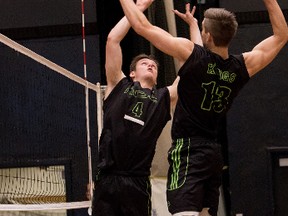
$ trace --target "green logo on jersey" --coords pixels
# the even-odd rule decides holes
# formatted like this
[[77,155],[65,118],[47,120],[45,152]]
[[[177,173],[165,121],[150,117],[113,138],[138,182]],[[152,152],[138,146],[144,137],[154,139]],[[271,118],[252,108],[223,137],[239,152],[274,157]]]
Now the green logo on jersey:
[[215,66],[217,66],[216,63],[212,64],[213,63],[209,63],[208,66],[207,74],[216,75],[219,77],[219,80],[222,80],[226,82],[233,83],[235,80],[237,75],[234,73],[232,73],[228,71],[223,71],[220,69]]
[[155,103],[157,103],[157,98],[153,95],[149,95],[143,91],[141,90],[136,89],[128,87],[124,92],[126,94],[128,93],[130,95],[136,97],[134,98],[148,99]]

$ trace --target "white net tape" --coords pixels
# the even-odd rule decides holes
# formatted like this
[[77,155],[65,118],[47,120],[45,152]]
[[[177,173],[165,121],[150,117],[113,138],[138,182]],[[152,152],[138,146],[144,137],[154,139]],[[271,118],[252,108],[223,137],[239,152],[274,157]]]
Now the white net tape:
[[59,73],[76,82],[84,86],[97,92],[99,91],[99,87],[96,85],[89,82],[76,75],[73,73],[62,67],[42,56],[25,47],[2,34],[0,34],[0,42],[1,42],[6,45],[18,52],[23,54],[40,63],[44,65],[58,73]]
[[62,203],[40,204],[42,205],[36,204],[19,204],[15,205],[7,204],[1,204],[0,207],[0,211],[32,211],[36,210],[38,211],[45,210],[45,211],[49,210],[74,209],[87,208],[91,206],[91,202],[89,201],[83,201],[79,202]]

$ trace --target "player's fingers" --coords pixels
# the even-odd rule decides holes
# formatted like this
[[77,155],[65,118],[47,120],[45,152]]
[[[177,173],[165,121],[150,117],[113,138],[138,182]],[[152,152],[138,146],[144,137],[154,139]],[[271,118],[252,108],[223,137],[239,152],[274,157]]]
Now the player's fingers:
[[190,13],[190,3],[187,3],[185,6],[186,13]]
[[174,9],[171,11],[175,14],[179,16],[181,14],[178,10],[174,10]]
[[193,17],[194,15],[196,10],[196,6],[193,6],[191,13]]
[[182,19],[185,20],[185,15],[181,13],[177,10],[172,10],[174,13],[175,14]]

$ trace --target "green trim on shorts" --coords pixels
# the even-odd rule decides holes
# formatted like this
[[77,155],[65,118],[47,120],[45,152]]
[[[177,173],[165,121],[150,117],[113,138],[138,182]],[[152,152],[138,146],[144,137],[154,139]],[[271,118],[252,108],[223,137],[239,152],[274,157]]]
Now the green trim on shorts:
[[170,184],[167,189],[170,190],[174,190],[179,188],[183,186],[185,183],[187,176],[189,164],[190,146],[190,138],[188,144],[188,148],[187,152],[188,152],[186,159],[186,168],[183,182],[180,183],[179,180],[179,175],[181,164],[181,151],[183,147],[184,141],[184,139],[182,138],[176,140],[176,145],[172,152],[171,153],[170,159],[172,160],[172,165],[170,165],[172,168],[172,173],[170,177]]

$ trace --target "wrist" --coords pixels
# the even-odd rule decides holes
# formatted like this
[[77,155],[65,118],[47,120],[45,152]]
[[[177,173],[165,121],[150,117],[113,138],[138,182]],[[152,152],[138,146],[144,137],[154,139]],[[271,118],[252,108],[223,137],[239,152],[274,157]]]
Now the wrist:
[[142,12],[143,12],[148,8],[142,5],[137,5],[138,9]]

